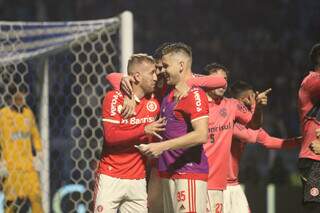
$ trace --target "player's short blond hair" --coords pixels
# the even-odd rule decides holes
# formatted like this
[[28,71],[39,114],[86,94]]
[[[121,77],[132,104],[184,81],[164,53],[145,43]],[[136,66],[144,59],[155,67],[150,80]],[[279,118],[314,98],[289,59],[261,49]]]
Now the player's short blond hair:
[[139,53],[137,54],[133,54],[128,61],[127,69],[128,75],[133,74],[134,68],[135,65],[140,64],[144,62],[148,63],[155,64],[155,61],[153,57],[147,54],[143,53]]

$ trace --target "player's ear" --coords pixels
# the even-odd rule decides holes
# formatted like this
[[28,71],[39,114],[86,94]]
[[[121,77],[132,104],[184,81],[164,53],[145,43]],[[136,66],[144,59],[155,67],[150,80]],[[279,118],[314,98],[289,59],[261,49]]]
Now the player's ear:
[[184,62],[182,61],[179,62],[180,66],[180,70],[178,71],[182,72],[184,68]]
[[142,81],[142,77],[140,72],[136,72],[133,76],[133,78],[136,84],[137,83],[138,83]]

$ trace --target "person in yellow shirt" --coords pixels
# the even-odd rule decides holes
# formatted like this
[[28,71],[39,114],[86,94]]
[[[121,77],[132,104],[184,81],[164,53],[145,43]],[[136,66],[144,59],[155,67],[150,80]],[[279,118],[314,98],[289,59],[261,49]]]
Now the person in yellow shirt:
[[[9,90],[11,97],[7,106],[0,109],[0,138],[1,160],[2,169],[0,175],[4,176],[3,189],[6,201],[6,207],[5,212],[15,212],[20,206],[16,204],[18,200],[24,200],[28,199],[31,205],[32,212],[41,213],[43,212],[41,201],[40,179],[35,164],[37,158],[39,163],[42,148],[40,135],[36,123],[34,115],[30,108],[27,106],[25,101],[26,89],[24,89],[15,85],[10,85]],[[36,152],[36,156],[33,155],[32,150],[33,148]]]

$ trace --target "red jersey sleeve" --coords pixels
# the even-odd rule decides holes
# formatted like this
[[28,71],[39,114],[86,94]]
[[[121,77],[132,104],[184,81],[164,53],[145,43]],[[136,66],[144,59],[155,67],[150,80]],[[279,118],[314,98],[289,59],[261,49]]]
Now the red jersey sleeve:
[[123,74],[121,73],[111,73],[107,75],[106,75],[105,79],[106,77],[106,79],[115,90],[120,90],[121,78],[122,80]]
[[257,142],[257,138],[259,134],[260,130],[255,130],[247,128],[245,126],[238,123],[235,123],[233,130],[233,137],[237,138],[238,140],[236,141],[240,141],[246,143],[255,143]]
[[261,129],[263,131],[260,131],[257,140],[257,142],[266,147],[266,148],[273,149],[292,148],[300,146],[301,138],[295,138],[283,139],[270,136],[265,130]]
[[103,126],[103,130],[105,142],[109,145],[124,145],[131,144],[135,141],[138,141],[141,136],[144,136],[144,125],[138,125],[138,127],[133,130],[127,129],[121,126],[121,122],[122,118],[120,114],[122,106],[123,100],[123,95],[118,91],[111,91],[106,94],[103,102],[102,117]]
[[210,75],[208,76],[194,77],[188,80],[187,84],[191,87],[199,87],[209,89],[214,89],[224,87],[226,87],[227,83],[225,79],[223,77],[217,76],[212,76]]
[[120,91],[112,90],[106,94],[103,101],[102,112],[102,117],[103,121],[106,121],[111,123],[120,124],[121,120],[121,116],[120,113],[122,108],[123,100],[123,96],[121,92]]
[[238,100],[234,100],[235,110],[235,117],[236,121],[244,125],[248,124],[251,121],[252,117],[252,113],[248,110],[246,106],[239,101]]
[[312,72],[310,76],[306,82],[304,82],[303,87],[303,88],[309,95],[313,101],[319,101],[320,99],[320,73]]
[[192,88],[189,93],[188,96],[184,99],[182,99],[182,103],[181,106],[183,107],[183,111],[187,113],[190,117],[191,121],[202,117],[208,117],[209,109],[208,100],[204,91],[199,88]]

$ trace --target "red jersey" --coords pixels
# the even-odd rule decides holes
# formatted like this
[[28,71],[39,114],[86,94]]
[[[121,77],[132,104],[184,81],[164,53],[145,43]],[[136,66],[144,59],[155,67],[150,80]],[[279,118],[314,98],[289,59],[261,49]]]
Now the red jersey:
[[[178,101],[174,100],[174,91],[172,90],[163,100],[161,106],[161,117],[165,117],[167,122],[165,130],[162,135],[165,140],[169,140],[183,136],[193,131],[191,122],[199,119],[208,118],[208,102],[205,92],[198,88],[193,88],[189,91],[187,96]],[[166,178],[181,179],[191,179],[206,180],[208,175],[208,162],[202,145],[197,145],[192,147],[164,151],[159,158],[158,164],[158,168],[160,176]]]
[[312,152],[309,147],[311,142],[316,139],[315,129],[320,128],[320,72],[310,72],[310,74],[304,78],[301,84],[299,91],[299,101],[298,99],[299,107],[300,122],[303,139],[299,156],[299,158],[309,158],[315,160],[320,160],[320,155],[317,155]]
[[239,101],[235,99],[223,98],[220,102],[213,101],[209,101],[209,133],[208,142],[204,146],[206,154],[208,158],[209,166],[208,189],[211,190],[221,190],[225,189],[227,182],[227,178],[230,154],[234,123],[237,121],[241,123],[246,124],[250,121],[252,117],[252,113]]
[[228,185],[235,185],[239,184],[238,180],[239,168],[240,160],[245,147],[245,143],[259,143],[267,148],[272,149],[291,148],[299,146],[301,141],[297,138],[286,139],[286,140],[278,138],[272,137],[266,132],[262,129],[255,130],[247,128],[240,124],[236,123],[234,127],[233,138],[231,149],[229,165],[228,170],[229,168],[227,180]]
[[104,141],[102,153],[97,172],[118,178],[131,179],[139,179],[144,178],[146,174],[145,169],[145,158],[134,145],[148,142],[149,138],[144,134],[144,128],[146,125],[155,121],[159,112],[159,104],[156,99],[152,97],[148,98],[145,97],[139,100],[136,98],[137,102],[136,109],[135,108],[136,115],[127,119],[123,118],[120,113],[123,105],[123,94],[119,91],[114,90],[107,93],[103,101],[102,116],[104,135]]

